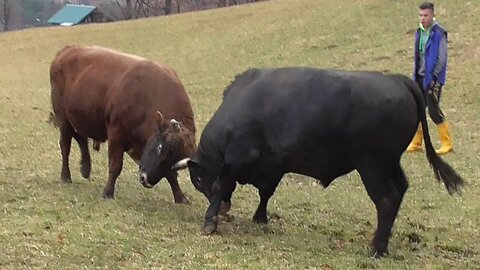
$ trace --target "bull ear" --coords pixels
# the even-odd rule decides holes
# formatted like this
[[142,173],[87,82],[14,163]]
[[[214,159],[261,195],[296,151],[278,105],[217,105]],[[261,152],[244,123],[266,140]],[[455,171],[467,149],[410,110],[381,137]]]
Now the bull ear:
[[159,128],[161,128],[163,124],[164,120],[162,113],[159,111],[157,111],[155,116],[155,120],[158,127]]
[[170,123],[175,132],[177,132],[177,133],[181,131],[181,129],[180,122],[176,121],[175,119],[171,119]]

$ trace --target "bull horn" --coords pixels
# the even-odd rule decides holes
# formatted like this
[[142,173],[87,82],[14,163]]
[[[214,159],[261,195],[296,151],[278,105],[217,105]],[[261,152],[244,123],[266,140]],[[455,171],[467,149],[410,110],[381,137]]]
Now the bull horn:
[[163,124],[164,118],[161,112],[160,111],[156,111],[155,117],[155,121],[158,127],[160,128]]
[[171,119],[170,122],[171,126],[173,127],[176,132],[180,132],[181,130],[180,122],[179,122],[176,120],[175,119]]
[[189,158],[185,158],[179,161],[175,164],[173,165],[171,169],[174,171],[175,171],[187,168],[187,162],[191,159]]

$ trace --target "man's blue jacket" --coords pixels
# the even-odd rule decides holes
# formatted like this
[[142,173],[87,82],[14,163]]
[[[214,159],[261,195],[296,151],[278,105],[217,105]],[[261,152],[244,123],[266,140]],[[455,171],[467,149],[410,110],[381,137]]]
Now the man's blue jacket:
[[[446,77],[446,73],[447,59],[445,58],[445,62],[442,67],[438,67],[439,72],[436,75],[435,68],[439,57],[440,45],[442,38],[447,39],[447,33],[439,24],[435,23],[431,28],[429,38],[426,45],[424,57],[425,61],[425,74],[423,82],[423,89],[428,89],[432,81],[432,80],[442,85],[446,84],[445,83]],[[420,60],[419,43],[421,31],[422,29],[418,28],[415,35],[415,45],[414,64],[414,68],[413,79],[415,80],[418,74],[418,70],[420,66]],[[446,50],[445,52],[445,56],[446,58]]]

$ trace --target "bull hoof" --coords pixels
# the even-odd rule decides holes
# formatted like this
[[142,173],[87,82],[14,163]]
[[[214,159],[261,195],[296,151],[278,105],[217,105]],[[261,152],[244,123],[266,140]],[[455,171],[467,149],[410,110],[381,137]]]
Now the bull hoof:
[[101,197],[104,199],[114,199],[114,194],[112,193],[103,192]]
[[218,226],[219,220],[218,216],[215,216],[211,219],[213,220],[206,220],[204,224],[203,231],[204,235],[210,235],[216,232],[217,232],[217,228]]
[[63,178],[62,177],[61,182],[67,184],[71,184],[72,182],[73,181],[69,178]]
[[90,178],[91,172],[91,166],[87,165],[82,165],[81,167],[81,171],[82,177],[88,180]]
[[177,204],[181,204],[190,205],[192,204],[190,200],[185,196],[183,196],[179,199],[175,199],[175,203]]
[[203,231],[204,235],[211,235],[217,231],[217,226],[214,224],[206,224],[205,226],[204,224]]
[[254,216],[252,219],[252,220],[254,223],[263,224],[267,224],[268,222],[268,218],[266,216],[262,217],[258,216]]
[[388,250],[381,251],[379,250],[374,250],[372,256],[373,259],[382,259],[380,258],[385,257],[389,254]]

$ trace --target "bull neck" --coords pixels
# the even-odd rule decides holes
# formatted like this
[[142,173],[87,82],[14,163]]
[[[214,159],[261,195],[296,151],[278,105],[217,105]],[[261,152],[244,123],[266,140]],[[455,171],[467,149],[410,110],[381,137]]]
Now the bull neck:
[[[200,155],[198,156],[199,160],[199,162],[203,163],[209,167],[213,169],[218,169],[220,170],[223,164],[223,159],[219,156],[218,155],[216,151],[209,151],[208,153],[204,151],[204,148],[202,143],[200,143],[197,149],[197,150]],[[208,147],[207,149],[213,150],[215,148]]]

